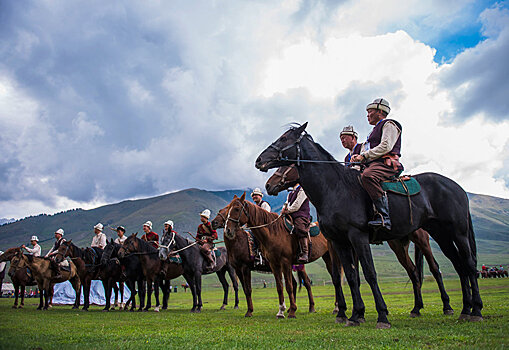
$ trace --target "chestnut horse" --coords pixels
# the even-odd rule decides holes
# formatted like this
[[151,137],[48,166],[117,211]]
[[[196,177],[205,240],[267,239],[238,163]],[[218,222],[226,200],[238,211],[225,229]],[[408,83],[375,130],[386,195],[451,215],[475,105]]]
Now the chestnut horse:
[[[407,238],[391,240],[388,241],[388,245],[396,255],[399,262],[405,269],[413,285],[414,295],[414,307],[410,313],[410,317],[415,317],[420,316],[420,311],[423,307],[421,288],[423,280],[422,276],[423,262],[422,255],[424,254],[429,266],[429,268],[437,283],[443,304],[443,313],[451,316],[454,312],[449,303],[449,297],[445,290],[439,266],[434,257],[429,242],[429,235],[424,229],[418,229]],[[293,164],[289,166],[283,166],[277,169],[275,173],[267,180],[265,187],[269,195],[276,195],[280,192],[298,183],[299,179],[297,167]],[[416,247],[415,252],[416,267],[410,258],[408,252],[410,241],[414,242]]]
[[63,277],[58,279],[53,278],[53,272],[50,267],[51,262],[48,258],[34,257],[31,255],[24,255],[20,248],[16,248],[20,250],[16,254],[18,261],[16,268],[20,269],[28,267],[37,283],[40,293],[40,303],[37,310],[47,310],[49,306],[49,303],[53,296],[53,290],[54,284],[63,282],[69,280],[77,294],[81,286],[81,284],[77,269],[72,261],[69,262],[69,271],[61,270],[60,274]]
[[[251,279],[251,271],[266,272],[272,272],[268,264],[256,265],[250,255],[248,239],[248,233],[241,228],[237,228],[233,233],[234,236],[224,235],[224,240],[228,255],[228,260],[234,268],[242,284],[247,304],[247,311],[244,317],[251,317],[254,309],[251,294],[252,294]],[[309,305],[309,313],[315,312],[314,301],[312,293],[310,280],[304,268],[298,272],[298,278],[304,281],[304,285],[308,293]],[[212,227],[215,229],[220,228],[224,228],[229,207],[220,210],[217,215],[212,221]],[[327,253],[321,258],[323,258],[330,273],[332,271],[331,262]],[[341,276],[336,276],[333,280],[335,284],[339,284],[339,288],[341,288]],[[292,276],[292,281],[294,290],[294,294],[296,294],[297,281]]]
[[[269,212],[246,200],[245,201],[245,193],[239,198],[235,195],[233,199],[228,206],[228,212],[225,225],[225,236],[232,236],[237,228],[247,224],[260,244],[260,248],[263,256],[267,258],[273,274],[275,278],[279,301],[279,310],[276,316],[278,318],[284,318],[284,311],[286,308],[284,301],[283,286],[283,281],[282,277],[284,277],[285,285],[290,302],[288,318],[296,318],[295,313],[297,309],[293,287],[292,265],[297,263],[298,242],[287,231],[284,221],[280,215]],[[311,243],[312,247],[308,262],[312,262],[323,256],[328,250],[327,241],[323,235],[319,235],[315,237],[311,237]]]

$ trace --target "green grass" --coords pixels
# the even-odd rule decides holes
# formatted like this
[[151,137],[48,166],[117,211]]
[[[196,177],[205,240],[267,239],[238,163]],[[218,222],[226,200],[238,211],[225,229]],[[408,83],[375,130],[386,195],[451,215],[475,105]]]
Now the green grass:
[[[90,312],[72,311],[69,306],[57,306],[46,312],[36,311],[36,299],[28,299],[25,309],[11,310],[13,299],[0,299],[0,349],[33,348],[73,348],[84,349],[107,348],[115,349],[160,348],[264,348],[268,349],[283,348],[287,349],[330,348],[469,348],[496,349],[509,347],[509,279],[497,280],[480,280],[481,291],[485,307],[483,311],[485,319],[482,323],[461,322],[457,320],[461,305],[461,294],[458,280],[446,280],[446,284],[456,316],[442,316],[442,306],[435,284],[426,282],[423,287],[424,309],[420,318],[411,320],[408,315],[413,303],[411,286],[404,282],[384,281],[380,285],[390,312],[391,330],[375,330],[376,314],[372,297],[367,285],[362,284],[362,291],[367,310],[366,323],[354,328],[334,323],[334,318],[330,313],[333,306],[333,290],[331,286],[314,286],[317,314],[307,314],[307,297],[303,290],[299,293],[297,302],[299,307],[296,320],[276,320],[277,304],[276,291],[272,288],[254,290],[255,312],[253,318],[243,318],[246,308],[242,293],[240,310],[233,310],[231,304],[226,311],[218,311],[222,298],[222,289],[209,288],[203,292],[204,309],[201,314],[190,314],[191,292],[171,294],[169,311],[160,312],[134,313],[115,311],[107,313],[101,312],[99,307],[92,307]],[[347,302],[351,305],[350,293],[346,290]],[[266,276],[268,281],[272,280],[272,276]]]

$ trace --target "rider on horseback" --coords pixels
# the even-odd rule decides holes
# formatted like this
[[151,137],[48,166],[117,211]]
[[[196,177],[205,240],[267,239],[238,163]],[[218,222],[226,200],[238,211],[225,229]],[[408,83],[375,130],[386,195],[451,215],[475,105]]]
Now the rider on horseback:
[[381,187],[381,182],[392,178],[403,170],[403,166],[399,162],[401,147],[401,136],[402,128],[400,123],[386,117],[390,112],[389,102],[382,98],[378,98],[366,107],[368,114],[367,116],[369,124],[375,126],[369,135],[365,147],[365,151],[358,155],[354,155],[351,160],[354,162],[362,162],[367,165],[361,176],[361,181],[362,185],[372,199],[377,212],[375,219],[367,223],[374,228],[382,227],[388,230],[392,228],[389,213],[388,199],[386,194]]
[[292,217],[294,226],[294,231],[299,241],[300,251],[297,259],[299,263],[307,263],[308,259],[309,243],[310,212],[309,200],[301,186],[297,183],[293,190],[288,195],[287,200],[283,207],[282,214],[288,214]]
[[143,224],[143,231],[146,233],[140,238],[148,242],[157,249],[159,244],[159,238],[158,234],[152,231],[152,223],[151,221],[147,221],[147,222]]
[[92,240],[91,247],[94,248],[104,249],[105,248],[107,239],[105,234],[101,231],[103,231],[103,226],[100,222],[94,226],[94,234],[95,234]]
[[215,261],[212,255],[212,249],[214,246],[213,240],[218,238],[216,230],[213,229],[211,222],[209,222],[210,215],[211,213],[209,209],[205,209],[200,215],[200,219],[202,223],[198,226],[196,238],[200,247],[200,251],[207,261],[207,269],[212,270],[215,266]]
[[357,170],[360,170],[360,165],[355,165],[350,163],[352,156],[360,154],[362,150],[362,144],[357,142],[358,136],[357,132],[355,131],[353,126],[347,126],[343,128],[340,134],[340,139],[343,147],[349,150],[349,153],[345,157],[344,161],[346,166],[350,167]]
[[264,209],[269,212],[271,212],[271,208],[268,202],[263,200],[263,194],[260,188],[255,188],[251,194],[251,196],[253,200],[255,203],[256,204],[263,209]]
[[56,240],[53,247],[50,250],[45,256],[45,257],[50,259],[50,268],[55,274],[54,279],[61,279],[62,277],[60,270],[59,264],[55,261],[54,257],[62,243],[66,241],[63,237],[64,235],[64,230],[60,228],[54,233]]

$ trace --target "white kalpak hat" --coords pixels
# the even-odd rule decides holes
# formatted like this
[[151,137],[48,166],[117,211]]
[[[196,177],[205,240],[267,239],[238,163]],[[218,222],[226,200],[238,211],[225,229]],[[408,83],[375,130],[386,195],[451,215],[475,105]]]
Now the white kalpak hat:
[[64,230],[60,228],[56,231],[54,232],[60,234],[63,236],[64,236]]
[[205,209],[201,214],[200,212],[200,216],[206,217],[208,219],[210,218],[211,212],[209,209]]
[[386,100],[382,98],[377,98],[371,103],[367,105],[366,110],[372,109],[376,109],[381,110],[389,114],[391,109],[390,110],[389,102]]
[[253,195],[258,195],[262,197],[263,197],[263,194],[260,188],[255,188],[251,194],[251,197],[255,196]]
[[37,241],[38,243],[39,240],[37,236],[35,235],[33,235],[30,240],[33,241]]
[[341,130],[340,136],[345,135],[351,135],[357,138],[358,136],[357,132],[355,131],[353,126],[349,125],[350,126],[345,126],[342,131]]
[[172,220],[169,220],[165,222],[164,225],[168,225],[172,227],[173,229],[174,225],[174,224]]
[[103,225],[100,223],[99,223],[95,225],[94,228],[95,229],[96,229],[102,232],[103,230]]
[[145,226],[149,227],[150,230],[152,230],[152,225],[153,225],[151,221],[148,221],[144,223],[143,226]]

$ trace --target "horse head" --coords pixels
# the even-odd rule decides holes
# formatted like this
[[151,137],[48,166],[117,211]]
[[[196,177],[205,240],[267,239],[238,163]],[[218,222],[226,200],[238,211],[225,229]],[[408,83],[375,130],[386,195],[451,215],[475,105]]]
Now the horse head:
[[261,171],[265,172],[272,168],[291,164],[295,162],[294,160],[300,159],[300,142],[306,134],[305,132],[308,122],[298,127],[293,127],[284,133],[274,142],[270,145],[260,154],[255,163],[255,167]]
[[244,192],[242,196],[239,199],[236,195],[227,207],[229,208],[224,225],[224,236],[229,239],[235,239],[235,231],[242,226],[247,223],[248,219],[248,212],[246,208],[248,204],[245,200],[246,193]]
[[100,263],[103,265],[107,263],[111,257],[117,245],[111,237],[110,241],[107,241],[107,244],[104,249],[103,252]]
[[11,261],[13,257],[20,253],[21,252],[21,248],[19,247],[8,248],[1,256],[0,254],[0,262],[2,262]]
[[176,234],[173,230],[169,232],[165,232],[159,245],[159,257],[161,260],[165,260],[169,257],[168,256],[175,246],[176,244],[175,238]]
[[283,166],[279,167],[276,171],[267,181],[265,187],[269,195],[273,195],[275,196],[280,192],[290,187],[294,186],[298,183],[299,179],[299,173],[294,163],[289,166]]
[[133,233],[125,240],[123,244],[119,249],[117,254],[119,258],[123,258],[127,255],[138,251],[139,247],[139,241],[138,243],[139,238],[137,238],[137,233]]
[[224,226],[228,212],[229,206],[227,206],[224,208],[219,210],[219,211],[215,218],[211,221],[212,227],[215,231],[216,230],[220,228],[224,228]]
[[65,258],[66,257],[71,255],[72,251],[72,238],[71,240],[63,242],[62,243],[57,250],[55,256],[55,262],[58,263],[62,262]]

